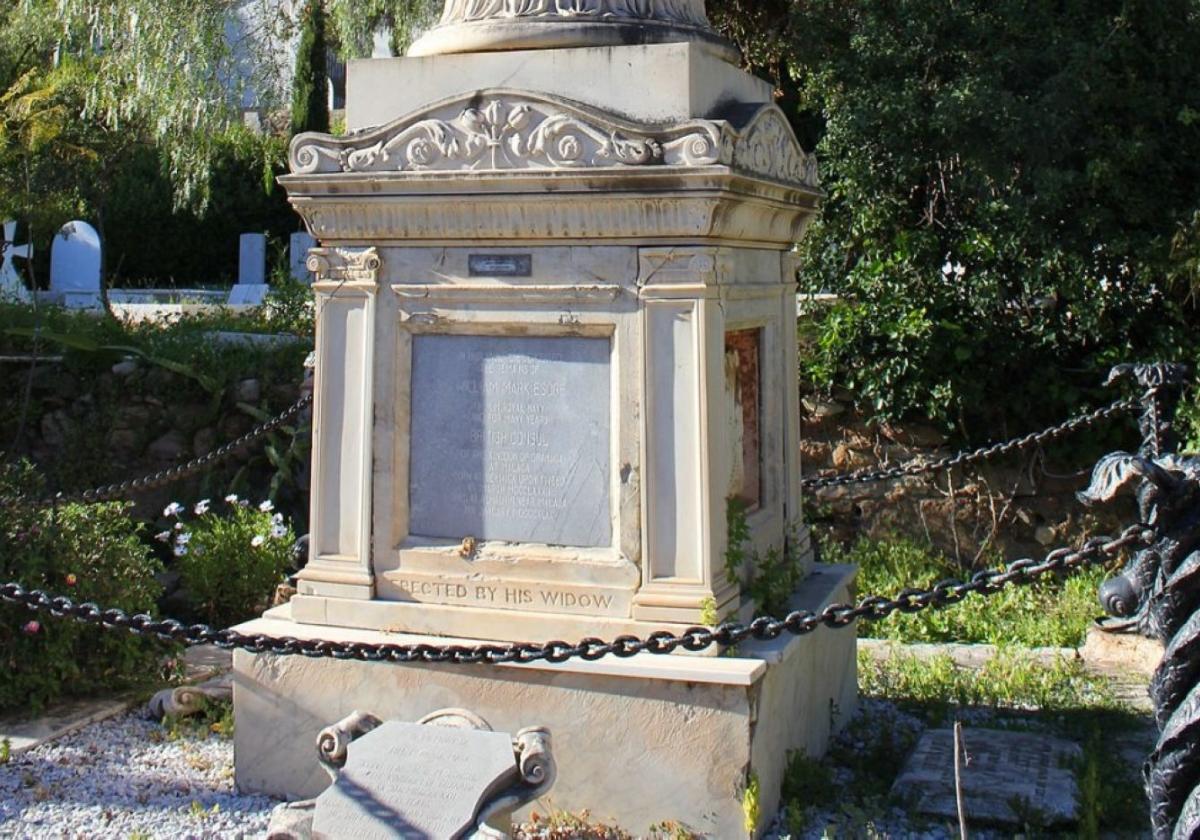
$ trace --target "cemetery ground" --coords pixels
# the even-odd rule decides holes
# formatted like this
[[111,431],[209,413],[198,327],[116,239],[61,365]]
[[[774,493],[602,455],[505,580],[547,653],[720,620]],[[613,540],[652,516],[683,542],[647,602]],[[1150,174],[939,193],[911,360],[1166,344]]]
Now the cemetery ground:
[[[1078,823],[1047,827],[1036,803],[1014,803],[1020,818],[1015,826],[970,825],[975,837],[1144,837],[1145,802],[1136,768],[1155,740],[1143,699],[1145,676],[1106,669],[1090,655],[1077,656],[1096,608],[1092,606],[1099,570],[1067,583],[1011,590],[987,600],[974,598],[957,608],[860,627],[860,635],[886,636],[894,643],[860,641],[859,670],[861,705],[825,758],[819,761],[794,753],[784,782],[784,806],[769,836],[776,838],[947,838],[959,836],[955,821],[915,815],[911,798],[891,787],[922,732],[963,722],[968,743],[978,730],[1005,730],[1066,738],[1082,748],[1066,768],[1078,787]],[[19,755],[1,753],[0,837],[261,837],[275,801],[235,794],[232,781],[232,717],[227,704],[212,704],[194,718],[147,720],[143,705],[134,703],[131,710]],[[838,556],[864,562],[864,579],[873,591],[887,591],[904,581],[943,574],[946,560],[907,541],[862,542]],[[540,802],[518,837],[621,839],[633,837],[600,814],[573,814],[555,810],[552,794]],[[692,838],[687,814],[666,815],[650,836],[658,840]],[[753,788],[743,798],[749,817],[757,806]],[[1056,648],[1034,648],[1048,639]]]

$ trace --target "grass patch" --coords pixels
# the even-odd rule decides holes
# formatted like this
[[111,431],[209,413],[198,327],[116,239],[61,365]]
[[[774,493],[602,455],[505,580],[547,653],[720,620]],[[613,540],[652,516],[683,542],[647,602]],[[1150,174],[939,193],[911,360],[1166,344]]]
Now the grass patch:
[[[1089,625],[1100,612],[1096,590],[1110,574],[1103,568],[1093,568],[1059,581],[1048,579],[1029,586],[1013,587],[986,598],[974,595],[958,605],[908,615],[897,613],[882,621],[862,623],[862,635],[904,642],[953,642],[1027,646],[1078,647],[1083,643]],[[941,554],[906,537],[886,540],[861,539],[849,548],[827,542],[822,544],[822,558],[829,562],[859,565],[858,590],[863,593],[893,596],[906,588],[926,588],[948,578],[967,579],[974,570],[965,570]]]
[[923,661],[901,653],[882,663],[859,655],[859,681],[864,703],[821,761],[797,753],[790,756],[781,794],[787,808],[784,832],[792,837],[867,838],[901,835],[887,833],[898,819],[908,819],[907,829],[917,832],[940,826],[957,837],[957,827],[912,816],[910,804],[892,795],[891,787],[923,731],[963,720],[967,727],[1032,731],[1069,739],[1083,745],[1083,756],[1074,768],[1080,795],[1079,825],[1052,832],[1032,824],[1018,834],[1027,837],[1062,838],[1145,837],[1149,815],[1136,765],[1114,743],[1146,727],[1146,720],[1124,709],[1104,680],[1086,674],[1077,661],[1066,660],[1047,666],[1018,649],[1007,649],[980,671],[957,668],[946,656]]

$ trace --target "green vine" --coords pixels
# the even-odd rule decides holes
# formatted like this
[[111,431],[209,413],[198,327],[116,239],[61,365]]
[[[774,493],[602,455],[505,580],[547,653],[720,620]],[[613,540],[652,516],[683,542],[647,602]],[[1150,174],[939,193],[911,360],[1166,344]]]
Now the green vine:
[[782,549],[773,546],[762,556],[752,545],[747,506],[741,499],[731,498],[727,504],[727,546],[725,556],[726,580],[739,586],[744,594],[753,600],[759,615],[769,614],[780,615],[787,611],[788,603],[801,580],[801,564],[796,552],[797,540],[794,533],[795,525],[789,525]]

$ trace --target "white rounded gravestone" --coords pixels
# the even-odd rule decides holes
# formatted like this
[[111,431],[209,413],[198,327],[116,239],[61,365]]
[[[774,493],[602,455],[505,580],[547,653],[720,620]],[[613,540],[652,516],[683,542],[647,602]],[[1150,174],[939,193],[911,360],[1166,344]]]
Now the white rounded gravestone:
[[66,223],[54,237],[51,253],[50,291],[62,295],[64,305],[73,308],[88,308],[98,305],[101,279],[101,243],[99,235],[93,227],[85,222],[79,220]]
[[700,44],[726,60],[736,63],[740,58],[737,48],[713,30],[706,15],[704,0],[446,0],[440,23],[413,44],[408,54],[415,57],[451,53],[617,46],[623,45],[687,42]]

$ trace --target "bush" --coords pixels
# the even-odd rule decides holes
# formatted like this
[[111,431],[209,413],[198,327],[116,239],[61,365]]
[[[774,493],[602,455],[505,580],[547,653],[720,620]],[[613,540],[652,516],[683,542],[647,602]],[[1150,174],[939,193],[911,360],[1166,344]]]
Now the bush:
[[[66,504],[55,509],[31,507],[29,500],[41,492],[41,481],[29,464],[0,470],[0,581],[16,581],[28,588],[66,594],[78,602],[90,601],[134,613],[151,613],[161,589],[154,576],[163,568],[139,537],[141,526],[129,519],[130,504],[118,503],[94,505]],[[91,695],[108,689],[126,687],[154,673],[165,651],[162,643],[28,611],[11,606],[0,606],[0,668],[6,676],[0,682],[0,709],[40,709],[62,695]]]
[[172,504],[163,513],[170,519],[175,520],[173,528],[158,535],[160,541],[171,544],[184,590],[189,594],[197,616],[209,624],[223,628],[258,616],[267,606],[292,563],[295,534],[282,515],[274,512],[270,501],[255,507],[231,494],[225,499],[226,515],[215,513],[207,499],[193,507],[195,519],[185,523],[182,505]]

